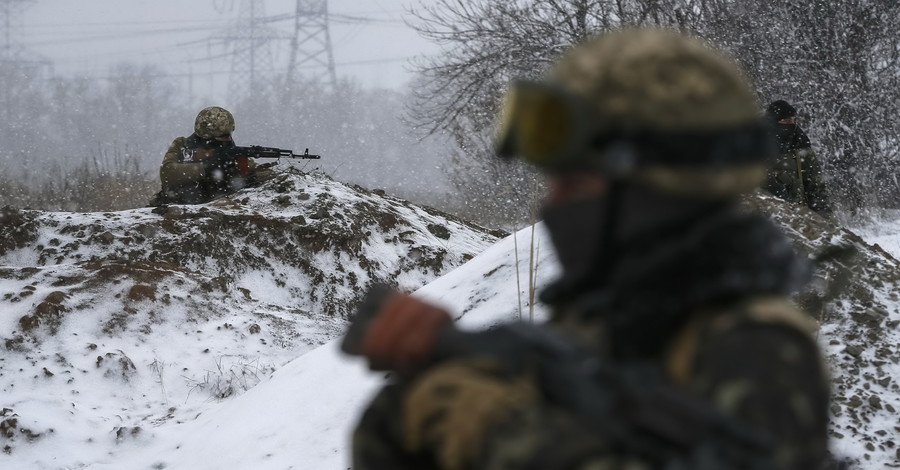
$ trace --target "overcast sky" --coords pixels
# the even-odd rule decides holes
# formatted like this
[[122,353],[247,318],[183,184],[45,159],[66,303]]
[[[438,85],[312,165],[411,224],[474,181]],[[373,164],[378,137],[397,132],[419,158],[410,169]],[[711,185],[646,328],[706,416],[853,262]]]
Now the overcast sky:
[[[228,28],[239,15],[242,3],[250,0],[41,0],[33,3],[25,10],[21,41],[29,50],[52,61],[54,73],[64,75],[83,75],[100,78],[110,76],[110,65],[122,61],[163,66],[166,74],[177,77],[199,94],[208,89],[223,90],[227,88],[232,59],[226,55],[222,38],[228,35]],[[338,76],[351,76],[366,88],[399,88],[409,80],[408,59],[417,55],[433,53],[438,49],[404,24],[407,7],[422,0],[329,0],[330,30]],[[287,19],[268,24],[286,39],[271,43],[272,65],[275,70],[287,70],[289,39],[293,34],[293,20]],[[296,0],[264,0],[265,16],[292,15],[295,10]]]

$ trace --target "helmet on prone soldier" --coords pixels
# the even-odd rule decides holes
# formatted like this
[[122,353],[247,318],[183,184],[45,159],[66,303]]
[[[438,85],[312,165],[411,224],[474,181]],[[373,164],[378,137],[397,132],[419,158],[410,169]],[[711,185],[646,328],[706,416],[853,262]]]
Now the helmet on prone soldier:
[[235,129],[235,123],[233,115],[225,109],[217,106],[213,106],[205,108],[199,112],[195,120],[194,131],[197,136],[204,140],[208,140],[231,135]]

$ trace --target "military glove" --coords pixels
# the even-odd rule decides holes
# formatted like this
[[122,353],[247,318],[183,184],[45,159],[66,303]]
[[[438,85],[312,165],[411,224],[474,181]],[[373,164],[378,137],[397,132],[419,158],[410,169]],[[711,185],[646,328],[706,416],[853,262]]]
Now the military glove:
[[411,371],[426,365],[431,358],[436,340],[441,329],[452,322],[450,315],[444,310],[407,295],[396,293],[386,300],[373,319],[362,340],[362,353],[369,361],[370,367],[374,370],[386,370]]
[[403,444],[408,452],[430,452],[442,470],[462,470],[476,461],[482,453],[482,445],[490,436],[490,432],[518,414],[536,406],[539,394],[531,374],[522,374],[512,377],[504,377],[499,364],[494,361],[483,359],[451,362],[443,364],[424,373],[411,384],[403,401]]

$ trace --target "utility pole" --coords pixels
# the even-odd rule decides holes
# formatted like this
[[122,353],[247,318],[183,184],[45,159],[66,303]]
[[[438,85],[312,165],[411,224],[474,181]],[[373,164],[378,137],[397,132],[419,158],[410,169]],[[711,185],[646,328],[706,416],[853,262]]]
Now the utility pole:
[[299,85],[305,83],[315,83],[324,85],[333,90],[336,84],[336,74],[329,28],[327,0],[297,0],[294,20],[294,34],[291,45],[287,77],[288,87],[293,90]]

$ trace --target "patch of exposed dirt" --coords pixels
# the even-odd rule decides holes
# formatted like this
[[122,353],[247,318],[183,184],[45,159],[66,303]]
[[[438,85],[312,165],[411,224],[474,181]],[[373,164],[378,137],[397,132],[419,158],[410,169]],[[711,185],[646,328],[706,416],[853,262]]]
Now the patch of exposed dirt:
[[55,334],[62,320],[63,314],[70,310],[64,303],[68,295],[60,291],[55,291],[47,295],[44,300],[36,305],[30,314],[24,316],[19,319],[19,325],[23,332],[31,333],[40,327],[44,327],[48,330],[50,334]]
[[4,255],[8,252],[25,246],[35,241],[37,236],[37,227],[36,216],[37,212],[33,211],[24,211],[8,206],[0,208],[0,256]]
[[[18,442],[32,442],[37,440],[43,436],[43,433],[37,432],[23,426],[20,422],[20,417],[10,408],[2,408],[0,411],[0,445],[2,445],[2,451],[6,454],[12,454],[14,450],[15,446]],[[53,433],[52,428],[48,432]]]

